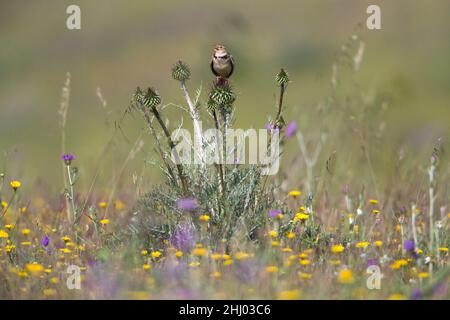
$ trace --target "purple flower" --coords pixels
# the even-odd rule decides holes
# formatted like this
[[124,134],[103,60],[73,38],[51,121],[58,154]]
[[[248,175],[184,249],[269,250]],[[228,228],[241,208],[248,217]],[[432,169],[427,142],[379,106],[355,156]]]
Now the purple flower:
[[278,131],[279,129],[276,125],[272,124],[265,124],[264,126],[269,132],[270,133],[275,132],[273,131]]
[[41,243],[41,244],[43,247],[47,247],[48,246],[50,241],[48,236],[46,235],[42,238]]
[[423,295],[423,293],[420,288],[416,288],[412,291],[411,295],[411,299],[413,300],[417,300],[422,299]]
[[443,297],[446,294],[447,290],[447,286],[445,282],[440,282],[434,287],[433,294],[433,298],[434,298],[438,299]]
[[287,125],[285,135],[286,133],[286,138],[290,138],[295,134],[297,130],[297,125],[295,121],[291,122]]
[[415,247],[414,241],[410,240],[405,240],[404,245],[404,249],[407,251],[413,251]]
[[67,166],[69,166],[74,159],[75,161],[75,155],[71,154],[64,154],[61,156],[61,160],[64,161]]
[[269,217],[274,218],[279,217],[277,216],[283,212],[279,209],[271,209],[270,211],[269,209],[268,215]]
[[189,211],[194,210],[198,207],[196,199],[192,198],[186,198],[184,199],[180,199],[177,201],[177,205],[179,210],[185,210]]
[[181,251],[186,252],[190,251],[195,245],[197,240],[197,232],[194,225],[191,223],[184,223],[186,224],[181,224],[177,226],[172,235],[170,239],[171,245]]
[[367,262],[367,266],[374,266],[378,265],[378,262],[376,258],[372,258],[374,259],[368,259]]

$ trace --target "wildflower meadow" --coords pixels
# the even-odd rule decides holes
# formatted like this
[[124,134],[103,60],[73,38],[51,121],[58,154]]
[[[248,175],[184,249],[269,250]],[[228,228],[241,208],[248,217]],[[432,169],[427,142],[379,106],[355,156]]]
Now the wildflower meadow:
[[[37,129],[24,136],[10,124],[7,105],[18,111],[24,100],[21,94],[0,101],[0,127],[9,128],[0,145],[0,298],[8,300],[112,299],[151,300],[174,299],[298,300],[321,299],[354,300],[448,300],[450,296],[449,235],[450,205],[449,118],[431,110],[436,101],[430,91],[429,113],[412,125],[430,120],[432,129],[416,132],[402,129],[413,114],[398,105],[408,105],[413,91],[402,77],[388,83],[382,67],[363,73],[369,61],[377,59],[371,36],[376,31],[367,29],[365,6],[356,28],[343,28],[327,52],[329,59],[321,62],[320,76],[304,79],[299,76],[319,54],[298,51],[274,57],[265,53],[266,44],[247,48],[238,31],[229,36],[220,30],[209,47],[195,44],[202,36],[174,40],[177,45],[169,49],[163,39],[158,42],[147,35],[149,44],[122,58],[138,60],[145,51],[145,60],[162,59],[164,67],[153,69],[141,61],[129,73],[145,71],[139,81],[130,81],[126,69],[115,69],[114,84],[106,91],[94,84],[102,81],[89,66],[100,65],[95,72],[108,72],[108,50],[122,50],[118,43],[101,44],[106,34],[99,35],[98,44],[106,49],[85,63],[93,81],[82,82],[68,61],[66,71],[57,75],[58,81],[38,84],[54,104],[38,127],[25,111],[14,120]],[[211,53],[216,43],[224,43],[234,59],[234,74],[226,78],[210,72]],[[182,31],[170,26],[185,20],[187,13],[178,15],[179,21],[158,21],[166,37],[181,37]],[[93,20],[83,20],[79,31],[64,30],[66,36],[88,37]],[[44,132],[43,140],[28,147],[19,141],[36,138]],[[237,15],[222,23],[233,23],[247,31]],[[90,16],[86,2],[81,3],[82,20]],[[92,99],[80,99],[81,92],[88,92]],[[167,55],[156,55],[158,43]],[[263,56],[271,66],[267,70],[262,62]],[[14,134],[22,137],[11,145]],[[298,66],[297,57],[308,60]],[[445,88],[444,79],[435,81]],[[20,90],[33,90],[29,84]],[[120,96],[120,103],[109,98]],[[449,97],[442,98],[448,108]],[[48,60],[48,72],[54,72]],[[69,41],[92,41],[73,38]],[[167,8],[173,14],[179,9]],[[243,50],[254,50],[245,56]],[[120,64],[120,56],[113,63]]]

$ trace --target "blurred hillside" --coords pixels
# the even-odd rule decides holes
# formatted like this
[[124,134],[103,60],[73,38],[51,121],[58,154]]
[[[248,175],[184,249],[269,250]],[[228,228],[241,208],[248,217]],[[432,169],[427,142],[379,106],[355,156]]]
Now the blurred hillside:
[[[416,131],[428,134],[423,146],[428,149],[436,135],[449,134],[450,104],[450,44],[448,40],[450,25],[450,2],[446,0],[346,1],[327,0],[289,1],[131,1],[105,0],[87,1],[16,0],[0,2],[0,146],[1,152],[0,169],[20,178],[26,184],[43,177],[60,189],[61,177],[60,162],[61,146],[57,112],[66,71],[72,74],[72,82],[67,134],[67,149],[78,156],[77,162],[85,177],[93,177],[98,163],[104,168],[98,179],[106,184],[121,164],[143,126],[141,119],[126,118],[107,156],[98,162],[102,150],[114,131],[114,121],[120,118],[128,103],[135,86],[155,86],[166,102],[183,103],[178,84],[170,78],[170,66],[180,59],[190,64],[193,76],[188,85],[192,95],[201,83],[205,92],[212,78],[209,63],[212,47],[219,42],[225,44],[234,55],[237,65],[232,81],[238,93],[236,109],[238,127],[262,127],[273,110],[277,92],[273,77],[281,66],[289,71],[292,79],[286,99],[288,116],[297,121],[305,132],[313,129],[317,120],[313,117],[317,105],[329,92],[333,61],[342,46],[356,31],[366,43],[365,54],[357,80],[364,86],[391,93],[394,98],[385,116],[388,123],[388,142],[400,140]],[[375,2],[382,7],[382,31],[365,30],[366,6]],[[70,31],[65,28],[66,6],[75,3],[81,6],[82,13],[82,31]],[[141,154],[129,164],[130,172],[139,173],[145,155]],[[160,175],[150,164],[145,171],[151,181]],[[96,94],[99,87],[108,104],[103,108]],[[343,147],[355,141],[339,141]],[[145,150],[151,152],[151,147],[147,144]],[[297,146],[288,152],[298,152]],[[170,114],[175,119],[176,111]]]

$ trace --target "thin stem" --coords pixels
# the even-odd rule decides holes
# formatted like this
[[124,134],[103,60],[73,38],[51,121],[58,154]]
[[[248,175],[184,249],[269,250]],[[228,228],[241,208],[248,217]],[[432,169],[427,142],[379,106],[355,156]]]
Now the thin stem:
[[70,195],[72,210],[72,212],[74,220],[75,222],[76,214],[74,198],[74,192],[72,176],[71,174],[70,167],[69,165],[66,166],[69,185]]
[[192,101],[187,90],[186,86],[184,81],[181,81],[181,86],[184,96],[189,108],[194,127],[195,144],[198,148],[198,153],[202,164],[204,164],[205,159],[203,147],[203,138],[201,124],[200,124],[198,111]]
[[[224,178],[224,174],[223,161],[222,155],[220,153],[221,151],[219,150],[219,164],[216,164],[216,168],[217,168],[219,172],[220,184],[221,184],[222,194],[225,195],[226,189]],[[220,130],[219,123],[216,112],[214,109],[213,113],[214,123],[217,131],[218,130],[219,131]]]

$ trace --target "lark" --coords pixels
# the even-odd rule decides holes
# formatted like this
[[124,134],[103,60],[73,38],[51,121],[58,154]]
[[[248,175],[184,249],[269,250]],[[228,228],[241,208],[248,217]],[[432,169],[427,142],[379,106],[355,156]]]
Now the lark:
[[222,77],[225,81],[231,76],[234,70],[234,62],[233,57],[227,50],[224,45],[216,45],[215,47],[210,66],[213,73],[218,79]]

